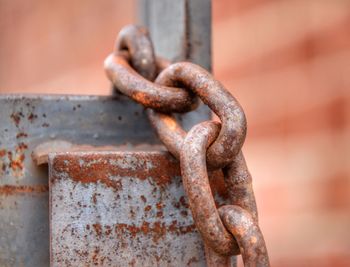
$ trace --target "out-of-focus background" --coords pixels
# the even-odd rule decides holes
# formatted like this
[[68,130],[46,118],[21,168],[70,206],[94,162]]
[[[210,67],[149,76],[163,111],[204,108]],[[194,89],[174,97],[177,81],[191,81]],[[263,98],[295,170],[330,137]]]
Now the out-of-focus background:
[[[227,86],[243,105],[248,119],[248,134],[244,148],[247,162],[253,176],[261,223],[273,266],[350,266],[350,56],[350,0],[213,0],[213,49],[214,75]],[[103,61],[106,55],[111,52],[117,32],[123,25],[136,21],[135,1],[47,0],[0,0],[0,93],[109,94],[110,86],[103,70]]]

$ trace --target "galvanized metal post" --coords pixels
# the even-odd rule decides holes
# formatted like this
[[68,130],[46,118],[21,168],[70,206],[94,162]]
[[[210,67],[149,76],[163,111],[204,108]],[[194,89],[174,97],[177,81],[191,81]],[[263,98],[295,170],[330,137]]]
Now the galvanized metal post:
[[164,57],[172,61],[181,61],[186,60],[200,65],[211,72],[211,0],[179,0],[175,1],[171,0],[139,0],[139,7],[138,14],[140,23],[148,27],[154,44],[157,55]]

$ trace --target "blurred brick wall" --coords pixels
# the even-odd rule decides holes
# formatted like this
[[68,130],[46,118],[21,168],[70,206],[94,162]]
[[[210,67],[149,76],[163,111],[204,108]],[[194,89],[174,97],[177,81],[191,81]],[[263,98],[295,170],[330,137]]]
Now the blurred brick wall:
[[249,166],[253,176],[260,216],[260,221],[270,253],[272,263],[276,266],[350,266],[350,89],[350,1],[340,0],[326,1],[314,0],[302,1],[250,0],[228,1],[214,1],[214,68],[215,76],[231,89],[245,108],[248,120],[248,135],[244,148]]
[[0,39],[1,43],[0,56],[0,93],[7,92],[26,92],[72,94],[108,94],[111,90],[103,69],[103,60],[112,50],[117,33],[121,27],[134,21],[134,1],[105,0],[101,1],[89,0],[77,0],[73,1],[67,0],[0,0]]
[[[244,150],[254,181],[260,215],[260,221],[274,266],[350,266],[350,51],[350,0],[213,0],[213,55],[215,76],[224,83],[241,102],[247,114],[249,130]],[[122,25],[134,21],[134,1],[94,0],[60,1],[26,0],[0,1],[0,93],[11,92],[109,94],[110,87],[102,68],[104,58],[111,51],[116,34]]]

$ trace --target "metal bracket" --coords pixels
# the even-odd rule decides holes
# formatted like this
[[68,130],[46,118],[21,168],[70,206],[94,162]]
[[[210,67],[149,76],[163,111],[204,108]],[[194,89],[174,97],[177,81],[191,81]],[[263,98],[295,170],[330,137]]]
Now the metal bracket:
[[184,193],[180,175],[180,169],[177,161],[166,152],[75,152],[50,155],[49,163],[50,168],[51,252],[51,266],[201,266],[205,266],[205,261],[203,244],[194,224],[188,206],[187,198]]
[[[49,216],[48,171],[46,166],[37,166],[32,159],[31,154],[39,145],[50,142],[46,150],[66,149],[66,151],[72,150],[68,145],[72,143],[80,146],[108,146],[110,150],[116,150],[112,146],[117,147],[121,150],[145,149],[145,143],[149,146],[158,142],[149,124],[142,107],[132,102],[127,98],[122,96],[108,97],[82,96],[40,96],[2,95],[0,99],[0,231],[0,266],[49,266]],[[38,157],[39,163],[45,161],[45,157]],[[37,155],[42,155],[39,150]]]

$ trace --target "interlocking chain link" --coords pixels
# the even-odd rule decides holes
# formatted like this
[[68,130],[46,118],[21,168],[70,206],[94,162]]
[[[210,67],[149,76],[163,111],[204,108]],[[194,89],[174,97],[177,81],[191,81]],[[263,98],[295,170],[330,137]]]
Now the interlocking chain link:
[[[255,199],[252,187],[252,179],[241,150],[246,134],[246,120],[243,109],[235,98],[225,89],[221,83],[213,78],[211,74],[199,66],[188,62],[182,62],[170,64],[165,60],[155,57],[152,43],[146,28],[130,25],[122,29],[118,36],[114,53],[108,56],[105,62],[106,74],[117,90],[133,99],[147,108],[147,114],[160,139],[171,153],[180,161],[183,183],[194,221],[204,241],[208,266],[230,266],[230,255],[242,254],[245,266],[269,266],[268,256],[263,236],[258,225],[258,217]],[[221,122],[207,121],[197,124],[187,134],[171,114],[175,112],[183,113],[192,110],[198,106],[198,96],[220,118]],[[218,169],[222,169],[230,200],[228,204],[217,208],[214,199],[210,186],[208,175],[213,177]]]

